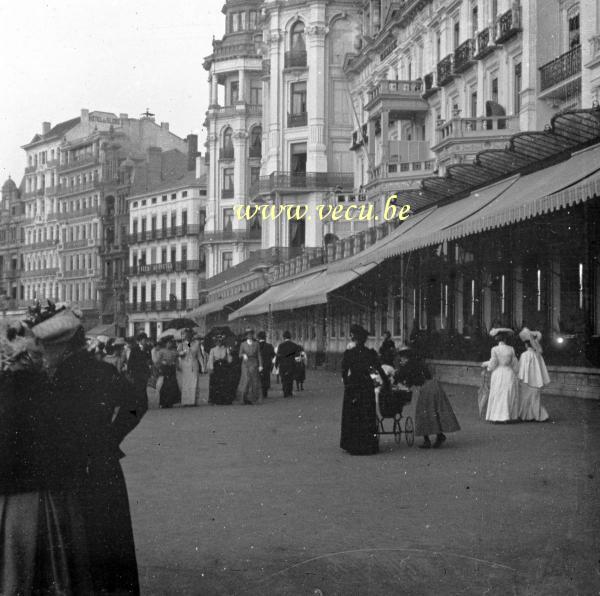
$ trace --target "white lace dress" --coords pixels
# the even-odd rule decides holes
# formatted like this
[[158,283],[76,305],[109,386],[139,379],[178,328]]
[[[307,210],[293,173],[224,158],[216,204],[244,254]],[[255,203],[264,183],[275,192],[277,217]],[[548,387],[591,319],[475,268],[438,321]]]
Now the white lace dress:
[[517,374],[519,364],[513,348],[501,342],[491,350],[491,357],[487,364],[487,368],[491,373],[489,399],[485,419],[492,422],[504,422],[517,419],[519,411],[519,388]]

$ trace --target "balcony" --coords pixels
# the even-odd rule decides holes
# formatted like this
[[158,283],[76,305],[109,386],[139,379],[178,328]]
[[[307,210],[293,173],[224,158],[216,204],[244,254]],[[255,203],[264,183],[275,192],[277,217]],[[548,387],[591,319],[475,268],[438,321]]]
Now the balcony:
[[46,163],[46,167],[49,168],[53,168],[58,166],[59,165],[59,161],[58,159],[54,159],[52,160],[48,160]]
[[254,57],[258,57],[257,54],[256,45],[251,41],[233,44],[224,44],[221,42],[215,42],[213,55],[215,59],[224,59],[249,56]]
[[53,247],[59,243],[57,239],[52,240],[46,240],[38,242],[29,243],[24,245],[23,248],[24,251],[45,249],[48,248]]
[[458,74],[470,68],[475,62],[475,48],[476,44],[474,39],[468,39],[456,48],[454,55],[454,72]]
[[367,125],[368,124],[364,124],[359,130],[355,130],[352,134],[352,144],[349,150],[355,150],[359,148],[364,145],[368,144]]
[[234,159],[234,150],[233,146],[224,147],[220,148],[219,154],[219,158],[222,160],[230,160]]
[[[210,107],[211,114],[221,117],[248,116],[262,116],[262,105],[256,105],[244,103],[237,103],[236,105],[222,106]],[[230,149],[233,153],[233,148]],[[232,154],[231,158],[233,158]]]
[[439,89],[435,76],[436,73],[429,73],[424,76],[424,85],[422,97],[425,99],[435,94]]
[[27,174],[35,172],[37,168],[37,165],[30,165],[32,166],[27,166],[25,169],[25,174]]
[[62,276],[66,279],[71,278],[75,278],[86,277],[88,273],[88,269],[76,269],[74,270],[64,271]]
[[81,239],[64,242],[59,245],[59,249],[63,250],[86,248],[90,245],[90,241],[94,245],[97,241],[97,240],[91,238],[87,239]]
[[468,161],[474,157],[476,153],[486,148],[503,148],[511,136],[519,131],[519,118],[515,116],[495,116],[493,117],[467,118],[454,118],[438,125],[436,131],[436,144],[432,149],[437,155],[440,163],[447,165],[454,162],[458,159]]
[[86,192],[93,190],[99,189],[101,185],[97,179],[83,184],[78,184],[68,186],[60,184],[56,185],[57,191],[58,196],[62,197],[81,193]]
[[181,261],[152,264],[140,264],[133,266],[129,266],[126,271],[127,275],[147,275],[167,273],[186,272],[201,272],[205,271],[205,261],[195,260],[184,260],[186,261]]
[[284,68],[288,68],[307,67],[307,51],[292,50],[290,51],[286,51],[284,55]]
[[292,114],[288,113],[287,120],[287,128],[306,126],[307,124],[307,112],[300,112],[302,113]]
[[450,54],[437,64],[437,80],[440,87],[445,85],[449,83],[453,80],[454,74],[454,67],[453,63],[454,59],[454,55]]
[[196,308],[200,305],[200,299],[183,299],[185,300],[175,299],[164,301],[148,301],[132,303],[127,303],[127,313],[141,313],[161,311],[180,311],[189,310]]
[[22,272],[20,277],[27,278],[52,276],[54,276],[59,272],[58,268],[44,268],[46,269],[31,270]]
[[339,189],[348,191],[354,189],[354,173],[315,172],[297,173],[285,171],[276,171],[267,176],[261,176],[251,189],[249,193],[253,196],[260,194],[267,194],[275,191],[284,192],[322,190],[328,190]]
[[79,159],[70,159],[67,163],[63,163],[58,166],[58,172],[62,173],[84,167],[95,165],[99,163],[98,157],[94,155],[87,155]]
[[491,29],[488,27],[481,31],[477,35],[477,46],[476,53],[474,57],[476,60],[480,60],[484,58],[494,51],[496,47],[492,42],[490,32],[491,34]]
[[101,209],[98,207],[86,207],[88,208],[71,211],[64,211],[55,213],[56,219],[60,221],[82,217],[97,217],[101,216]]
[[422,98],[423,90],[423,82],[419,80],[410,81],[392,80],[385,80],[379,82],[373,90],[368,95],[368,100],[364,108],[372,115],[381,111],[389,111],[391,119],[411,119],[414,114],[420,112],[425,113],[429,110],[428,105]]
[[129,245],[145,242],[159,241],[163,239],[168,239],[189,236],[194,236],[202,233],[204,226],[197,224],[189,224],[179,226],[164,228],[153,230],[129,234],[127,237],[127,241]]
[[540,69],[540,97],[545,98],[563,98],[581,86],[581,77],[582,61],[581,46],[577,46],[559,57],[544,65]]
[[261,241],[262,232],[260,228],[259,229],[237,230],[223,230],[205,233],[201,243],[230,242],[253,241]]
[[504,43],[514,36],[521,32],[521,9],[519,6],[515,6],[497,18],[495,25],[495,41],[497,44]]

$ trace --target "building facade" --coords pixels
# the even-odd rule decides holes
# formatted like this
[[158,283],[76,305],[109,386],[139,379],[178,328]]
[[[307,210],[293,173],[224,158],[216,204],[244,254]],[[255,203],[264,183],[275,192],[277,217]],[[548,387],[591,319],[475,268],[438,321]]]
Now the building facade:
[[131,192],[142,188],[152,176],[153,161],[151,152],[174,151],[187,156],[189,143],[170,132],[167,122],[157,126],[152,117],[130,118],[126,115],[84,110],[79,117],[54,126],[44,122],[42,133],[35,135],[31,142],[24,146],[27,161],[21,198],[24,209],[22,299],[25,303],[46,298],[77,303],[85,313],[88,324],[95,322],[113,323],[122,330],[125,326],[127,239],[128,218],[126,198]]
[[169,179],[143,193],[134,195],[127,199],[130,220],[128,240],[129,248],[129,260],[127,274],[129,285],[128,312],[129,336],[144,330],[154,340],[162,332],[167,321],[184,316],[199,305],[199,296],[204,287],[206,268],[205,250],[201,243],[204,232],[207,205],[206,174],[199,169],[186,172],[183,176]]

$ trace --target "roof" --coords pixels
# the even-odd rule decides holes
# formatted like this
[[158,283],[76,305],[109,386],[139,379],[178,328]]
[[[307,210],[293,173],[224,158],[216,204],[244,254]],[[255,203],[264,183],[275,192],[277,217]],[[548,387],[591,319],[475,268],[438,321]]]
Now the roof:
[[49,132],[44,135],[38,134],[34,135],[33,139],[23,147],[26,147],[32,144],[40,142],[49,140],[53,138],[59,138],[76,125],[80,123],[81,119],[80,117],[77,117],[58,124],[51,128]]

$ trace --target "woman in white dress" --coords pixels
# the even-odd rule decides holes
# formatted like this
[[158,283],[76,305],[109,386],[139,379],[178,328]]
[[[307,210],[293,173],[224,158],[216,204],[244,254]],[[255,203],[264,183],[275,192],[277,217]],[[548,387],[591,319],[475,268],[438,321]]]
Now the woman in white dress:
[[512,330],[504,328],[490,330],[490,334],[499,344],[491,349],[491,359],[481,365],[491,372],[490,389],[485,420],[491,422],[507,422],[518,418],[519,401],[517,372],[518,368],[518,362],[513,348],[507,345],[506,341]]
[[179,363],[181,374],[181,406],[193,406],[197,404],[197,398],[198,376],[200,372],[200,364],[198,359],[199,347],[199,342],[193,339],[193,333],[189,328],[185,333],[183,340],[179,349]]
[[524,421],[547,421],[549,416],[546,410],[541,404],[541,388],[551,383],[545,363],[542,357],[542,349],[540,344],[541,332],[531,331],[525,327],[519,334],[520,339],[525,343],[526,351],[520,356],[518,376],[520,383],[520,395],[519,418]]

